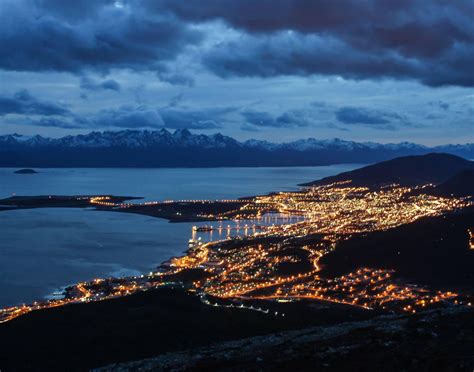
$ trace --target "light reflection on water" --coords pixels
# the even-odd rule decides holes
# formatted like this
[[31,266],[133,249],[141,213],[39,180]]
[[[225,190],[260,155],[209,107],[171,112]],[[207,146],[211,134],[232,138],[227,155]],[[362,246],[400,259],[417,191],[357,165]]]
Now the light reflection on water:
[[269,213],[257,219],[230,221],[219,221],[195,223],[194,226],[199,227],[208,227],[213,229],[209,231],[192,231],[192,238],[194,240],[199,239],[204,242],[220,240],[238,236],[242,237],[252,235],[260,231],[269,226],[296,223],[304,220],[305,216],[300,216],[275,213]]

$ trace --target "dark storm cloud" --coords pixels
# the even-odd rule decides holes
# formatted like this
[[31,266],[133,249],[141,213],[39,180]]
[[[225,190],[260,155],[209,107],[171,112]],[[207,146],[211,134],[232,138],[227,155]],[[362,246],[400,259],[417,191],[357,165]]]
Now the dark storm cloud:
[[187,73],[178,68],[172,64],[164,62],[157,64],[157,75],[161,81],[169,83],[173,85],[181,85],[190,87],[194,85],[195,81],[194,78]]
[[101,82],[96,81],[90,78],[84,77],[81,79],[80,86],[83,89],[94,91],[106,90],[119,91],[120,91],[121,87],[119,83],[116,81],[112,79],[108,79]]
[[[455,85],[474,86],[472,67],[474,60],[474,2],[470,0],[445,1],[431,0],[318,0],[207,0],[199,1],[177,0],[107,0],[66,2],[61,0],[4,0],[0,5],[0,69],[20,71],[64,71],[76,73],[91,69],[106,73],[113,69],[130,69],[136,71],[155,71],[159,79],[173,84],[194,85],[194,76],[190,71],[175,66],[178,57],[186,54],[189,46],[199,45],[206,36],[209,43],[201,50],[202,60],[194,58],[193,65],[202,64],[221,77],[244,76],[269,77],[280,75],[308,75],[312,74],[337,75],[350,79],[415,79],[429,86]],[[238,32],[220,35],[213,21],[219,21]],[[218,39],[222,41],[216,45],[212,41]],[[194,27],[206,23],[204,28]]]
[[181,92],[171,97],[171,98],[165,108],[172,108],[177,107],[183,102],[184,98],[184,94]]
[[258,127],[290,128],[293,127],[305,127],[311,125],[311,118],[306,114],[305,110],[293,110],[285,112],[282,114],[275,117],[271,114],[267,112],[251,110],[252,111],[245,111],[241,113],[245,121],[245,130],[249,130],[249,124]]
[[130,128],[158,128],[203,130],[221,128],[218,120],[231,111],[231,109],[222,109],[192,110],[167,108],[159,110],[144,106],[129,106],[127,105],[114,109],[103,110],[96,114],[91,116],[87,121],[87,126],[96,128],[107,127]]
[[[348,126],[364,126],[376,129],[389,130],[395,130],[401,127],[414,126],[407,117],[392,111],[378,109],[359,107],[336,107],[325,103],[317,102],[313,102],[306,107],[290,110],[276,116],[267,111],[248,110],[240,113],[244,120],[241,129],[247,131],[257,131],[264,128],[297,128],[315,126],[324,126],[346,131]],[[332,115],[336,118],[338,125],[332,122]]]
[[222,127],[221,122],[226,120],[225,117],[230,114],[231,114],[238,109],[231,107],[226,107],[224,108],[214,108],[198,110],[175,109],[171,108],[160,110],[161,116],[164,122],[164,126],[171,129],[216,129]]
[[291,110],[293,111],[288,111],[284,113],[276,118],[276,122],[282,125],[287,127],[291,126],[304,127],[311,125],[311,119],[306,115],[304,111],[296,110]]
[[416,58],[406,57],[389,49],[370,52],[363,48],[359,49],[345,41],[326,36],[306,35],[293,32],[281,32],[277,34],[258,36],[245,35],[236,40],[221,44],[203,56],[203,64],[220,77],[269,77],[281,75],[296,75],[305,76],[313,74],[336,75],[355,80],[388,78],[397,79],[416,79],[427,85],[434,86],[449,85],[474,86],[474,76],[471,71],[474,60],[474,46],[460,46],[461,51],[448,50],[443,54],[435,58]]
[[[0,116],[11,114],[16,115],[7,121],[14,124],[74,129],[79,128],[87,129],[112,127],[121,128],[154,128],[187,129],[204,130],[222,128],[220,122],[227,120],[227,116],[238,111],[238,108],[231,107],[215,108],[206,108],[198,110],[191,110],[185,107],[179,107],[183,95],[174,96],[168,105],[162,108],[155,108],[145,105],[123,105],[118,107],[101,110],[95,113],[81,114],[73,112],[59,104],[34,98],[27,90],[22,90],[9,97],[0,95]],[[104,89],[101,84],[97,84],[92,81],[82,81],[83,85],[88,85],[87,89]]]
[[96,114],[91,116],[86,122],[86,126],[99,128],[104,127],[131,128],[163,128],[163,121],[158,111],[144,106],[133,106],[125,105],[118,108],[102,110]]
[[34,119],[28,118],[16,121],[15,124],[31,125],[35,126],[46,127],[50,127],[66,129],[80,129],[85,127],[79,122],[74,120],[75,119],[70,120],[62,117],[58,118],[50,117],[44,117],[39,119]]
[[341,123],[348,125],[363,125],[370,126],[374,128],[382,129],[395,130],[397,127],[411,125],[409,121],[405,117],[393,112],[381,110],[358,107],[340,107],[335,113],[336,119]]
[[336,112],[336,118],[341,122],[345,124],[366,124],[373,125],[386,124],[391,123],[385,116],[371,110],[361,108],[351,107],[343,107]]
[[194,78],[186,74],[173,73],[163,72],[158,72],[157,75],[161,81],[163,81],[171,84],[173,85],[194,86],[195,82]]
[[70,111],[60,104],[35,98],[26,90],[21,90],[10,97],[6,96],[0,96],[0,116],[11,114],[27,115],[58,116],[65,116],[70,115]]
[[66,20],[70,22],[82,21],[86,18],[94,18],[103,7],[114,5],[115,0],[77,0],[65,2],[64,0],[33,0],[30,4],[41,10],[46,11],[50,14]]
[[249,124],[260,127],[275,127],[276,125],[274,117],[270,114],[266,112],[256,111],[247,111],[242,113],[242,115],[248,124]]
[[450,105],[448,103],[444,102],[440,102],[439,105],[442,109],[446,111],[449,110]]
[[428,104],[432,107],[437,107],[443,110],[444,111],[448,111],[450,107],[450,104],[446,102],[442,101],[433,101]]
[[474,13],[474,3],[470,0],[462,0],[451,2],[424,0],[403,0],[399,1],[383,0],[342,0],[338,1],[328,0],[261,0],[257,2],[250,0],[209,0],[197,2],[191,2],[184,0],[147,0],[149,7],[162,10],[168,10],[188,21],[199,22],[220,19],[232,26],[250,33],[269,33],[285,30],[294,30],[305,34],[318,33],[329,34],[348,41],[356,45],[373,48],[394,48],[405,54],[415,56],[422,55],[433,56],[452,46],[457,42],[472,42],[474,38],[472,31],[471,18]]
[[[63,1],[8,0],[0,5],[0,68],[7,70],[22,71],[57,71],[78,72],[88,69],[106,72],[114,68],[124,68],[136,70],[150,70],[161,71],[163,61],[172,61],[187,44],[201,41],[201,34],[170,16],[166,18],[146,13],[138,6],[131,9],[119,8],[104,1],[79,1],[77,6]],[[84,17],[84,11],[90,17]]]
[[[189,22],[221,20],[233,27],[248,33],[234,41],[221,43],[204,57],[205,64],[220,76],[258,76],[324,74],[333,74],[352,79],[388,78],[403,79],[416,79],[430,86],[450,85],[474,86],[474,77],[471,71],[474,60],[474,27],[472,21],[474,2],[468,0],[449,2],[422,0],[415,1],[327,0],[263,0],[258,2],[247,0],[210,0],[198,2],[179,0],[148,1],[150,8],[167,10]],[[294,31],[290,38],[287,31]]]
[[137,128],[163,128],[163,122],[157,110],[141,106],[136,107],[124,105],[113,109],[105,109],[93,114],[85,115],[79,115],[72,113],[66,116],[62,116],[58,115],[50,117],[46,117],[32,118],[28,116],[24,116],[10,120],[9,123],[24,125],[31,125],[45,127],[51,127],[71,129],[91,129],[111,127],[136,129]]
[[240,128],[242,131],[249,132],[260,132],[260,130],[259,128],[252,125],[247,124],[249,123],[243,123]]

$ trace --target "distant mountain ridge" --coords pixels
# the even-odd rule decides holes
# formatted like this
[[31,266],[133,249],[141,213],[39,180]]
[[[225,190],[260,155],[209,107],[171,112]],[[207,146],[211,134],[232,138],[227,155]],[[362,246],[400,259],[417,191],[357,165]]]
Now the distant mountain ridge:
[[185,129],[177,130],[173,133],[165,129],[157,131],[133,130],[94,132],[84,135],[68,136],[56,139],[39,136],[28,137],[15,134],[0,136],[0,166],[45,167],[204,167],[227,166],[297,166],[324,165],[342,163],[371,163],[408,155],[418,155],[433,152],[445,152],[468,158],[474,158],[474,144],[429,147],[407,142],[395,144],[382,144],[370,142],[357,142],[338,139],[320,140],[312,138],[284,143],[274,143],[257,140],[249,140],[241,142],[219,133],[211,135],[195,134]]

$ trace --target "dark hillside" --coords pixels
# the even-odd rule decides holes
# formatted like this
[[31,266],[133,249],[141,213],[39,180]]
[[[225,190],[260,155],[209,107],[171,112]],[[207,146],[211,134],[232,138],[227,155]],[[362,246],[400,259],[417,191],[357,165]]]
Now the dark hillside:
[[474,294],[474,250],[469,248],[469,240],[468,229],[474,228],[474,208],[470,208],[464,212],[445,216],[428,218],[384,232],[377,232],[347,240],[340,243],[337,249],[322,259],[322,263],[325,267],[322,274],[329,276],[341,275],[361,267],[383,268],[396,270],[397,275],[413,283],[425,284],[436,288],[455,291],[462,289]]
[[362,186],[373,187],[385,184],[396,183],[403,185],[414,185],[428,183],[438,183],[443,182],[460,172],[467,169],[474,170],[474,162],[465,159],[454,155],[439,153],[426,154],[428,155],[402,157],[382,162],[351,171],[343,173],[305,184],[302,186],[313,186],[329,184],[336,182],[347,181],[352,180],[351,184],[355,186]]

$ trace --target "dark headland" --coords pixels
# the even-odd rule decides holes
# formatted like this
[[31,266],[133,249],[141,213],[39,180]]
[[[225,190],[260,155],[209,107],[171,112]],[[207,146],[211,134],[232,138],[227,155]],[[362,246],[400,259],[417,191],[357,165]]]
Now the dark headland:
[[450,178],[465,170],[474,170],[474,162],[454,155],[443,153],[433,153],[425,155],[401,157],[371,165],[351,171],[328,177],[315,181],[303,184],[300,186],[312,186],[325,185],[337,182],[350,182],[354,186],[375,187],[381,185],[395,183],[408,186],[429,183],[435,184],[446,181]]

